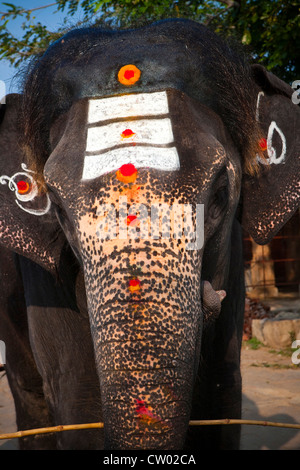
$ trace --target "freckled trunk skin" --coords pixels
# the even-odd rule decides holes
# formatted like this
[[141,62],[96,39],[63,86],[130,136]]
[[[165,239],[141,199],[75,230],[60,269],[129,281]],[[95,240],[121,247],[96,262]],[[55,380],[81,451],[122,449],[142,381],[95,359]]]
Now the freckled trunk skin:
[[[114,306],[114,315],[117,311],[124,316],[124,310],[133,316],[133,320],[124,322],[118,329],[117,335],[111,332],[116,324],[111,324],[107,327],[100,327],[101,333],[93,328],[98,353],[96,358],[99,369],[105,422],[107,427],[106,444],[109,448],[118,449],[160,448],[171,449],[181,448],[183,444],[184,434],[189,418],[190,388],[189,384],[193,378],[194,351],[190,351],[190,345],[177,334],[172,334],[155,330],[164,328],[159,326],[165,321],[163,313],[158,305],[152,306],[146,306],[143,310],[130,306]],[[110,315],[111,307],[102,309],[101,315]]]
[[[196,354],[201,324],[201,313],[196,303],[197,294],[189,275],[166,269],[163,278],[161,271],[156,271],[155,264],[165,262],[166,266],[171,259],[170,255],[156,259],[150,256],[149,265],[154,264],[150,273],[141,259],[143,270],[139,277],[141,281],[141,290],[139,294],[127,293],[127,282],[113,281],[114,277],[107,276],[107,269],[111,269],[109,259],[103,269],[103,276],[107,279],[106,288],[98,289],[94,283],[94,277],[86,274],[89,296],[89,306],[91,314],[91,326],[100,381],[106,433],[106,447],[114,449],[138,448],[163,449],[177,449],[182,448],[189,419],[191,396]],[[129,258],[125,252],[119,256],[124,270]]]
[[[138,181],[133,185],[124,185],[111,176],[113,184],[108,185],[90,200],[85,199],[83,204],[74,208],[74,218],[77,222],[77,234],[83,263],[88,304],[97,368],[100,382],[107,449],[179,449],[183,446],[190,413],[194,375],[199,355],[202,324],[200,293],[201,251],[186,250],[187,239],[161,238],[156,240],[131,237],[129,232],[128,239],[122,239],[118,236],[106,239],[99,239],[99,225],[102,220],[98,210],[104,203],[113,204],[118,208],[119,196],[127,196],[129,206],[139,203],[147,205],[149,224],[151,204],[174,204],[195,203],[192,188],[187,200],[183,199],[171,174],[168,186],[173,188],[174,194],[163,187],[161,178],[155,178],[148,172],[140,171]],[[132,293],[129,289],[129,280],[139,278],[140,290]]]

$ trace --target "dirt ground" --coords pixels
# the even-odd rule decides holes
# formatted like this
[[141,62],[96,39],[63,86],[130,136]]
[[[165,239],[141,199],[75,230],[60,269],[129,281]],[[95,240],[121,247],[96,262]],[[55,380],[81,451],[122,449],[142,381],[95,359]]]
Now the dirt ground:
[[[263,420],[284,423],[291,423],[300,424],[300,367],[292,364],[291,356],[282,355],[281,351],[270,352],[270,347],[259,347],[256,351],[247,346],[243,346],[242,353],[243,400],[242,409],[242,419]],[[241,450],[300,450],[300,430],[257,426],[242,426]]]
[[[242,349],[243,404],[243,419],[263,420],[287,423],[300,423],[300,366],[294,366],[291,361],[291,356],[285,355],[278,351],[270,353],[270,348],[260,346],[256,351],[245,343]],[[242,426],[241,450],[300,450],[300,431],[291,429],[256,426]],[[5,375],[0,380],[0,433],[12,432],[16,430],[14,405]],[[17,439],[0,441],[0,450],[6,450],[17,449]]]

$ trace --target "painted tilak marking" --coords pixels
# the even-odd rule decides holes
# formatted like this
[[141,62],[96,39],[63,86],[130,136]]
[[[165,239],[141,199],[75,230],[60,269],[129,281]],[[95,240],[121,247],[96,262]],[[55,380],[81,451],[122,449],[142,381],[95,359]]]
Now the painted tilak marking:
[[139,225],[139,220],[137,216],[131,214],[127,216],[126,222],[128,226],[135,227]]
[[174,171],[180,169],[179,157],[176,148],[136,147],[123,147],[98,155],[85,157],[82,180],[90,180],[110,172],[115,171],[123,165],[123,164],[130,163],[134,164],[137,168],[150,168],[167,171]]
[[[82,180],[91,180],[109,172],[116,171],[123,165],[131,163],[137,168],[152,168],[165,171],[172,171],[180,169],[180,163],[178,153],[174,143],[174,138],[171,121],[168,115],[169,111],[167,92],[154,92],[120,96],[89,101],[88,125],[87,138]],[[151,119],[146,119],[145,116],[151,116]],[[114,122],[107,123],[112,118]]]
[[[269,127],[268,132],[267,139],[261,139],[259,144],[263,151],[267,150],[268,156],[266,162],[257,155],[257,159],[263,164],[284,164],[285,162],[287,148],[286,143],[286,138],[283,132],[279,127],[275,121],[272,121]],[[273,146],[274,131],[277,132],[281,140],[282,146],[281,153],[278,157],[276,150]],[[256,113],[256,119],[258,122],[260,118],[259,113],[259,107],[262,96],[264,96],[264,92],[260,91],[257,98]]]
[[28,208],[24,207],[22,203],[33,201],[38,195],[38,189],[37,184],[32,175],[35,173],[27,168],[26,164],[22,163],[21,168],[25,171],[16,173],[11,177],[4,175],[0,176],[0,184],[8,184],[9,189],[15,193],[16,199],[15,201],[20,208],[26,212],[33,215],[38,216],[43,216],[49,211],[51,206],[51,202],[48,194],[45,195],[46,199],[46,205],[44,209],[38,209]]
[[168,427],[168,424],[159,417],[154,414],[150,406],[147,405],[144,401],[145,400],[136,399],[136,406],[135,410],[138,418],[139,418],[140,422],[151,426],[163,428]]
[[[112,147],[124,144],[125,146],[130,142],[157,145],[167,145],[173,142],[174,138],[172,130],[171,122],[169,118],[164,118],[160,119],[153,119],[149,120],[143,119],[135,121],[123,121],[111,123],[100,127],[93,127],[88,129],[86,152],[100,152]],[[124,136],[123,133],[125,128],[130,128],[131,134]]]
[[135,166],[131,163],[130,163],[122,165],[117,171],[116,174],[117,179],[121,182],[123,183],[130,184],[135,182],[137,177],[137,170]]
[[140,78],[141,72],[139,68],[132,64],[128,64],[120,68],[118,75],[118,79],[120,83],[126,86],[130,86],[137,82]]
[[141,281],[139,279],[135,278],[136,279],[130,279],[129,283],[128,288],[131,293],[138,293],[140,291],[141,287]]
[[131,138],[133,139],[136,134],[130,129],[125,129],[121,134],[122,139],[127,139]]
[[119,96],[114,96],[106,98],[94,99],[89,100],[88,124],[93,124],[112,119],[137,118],[147,116],[165,115],[169,113],[169,109],[166,91],[162,92],[130,94]]

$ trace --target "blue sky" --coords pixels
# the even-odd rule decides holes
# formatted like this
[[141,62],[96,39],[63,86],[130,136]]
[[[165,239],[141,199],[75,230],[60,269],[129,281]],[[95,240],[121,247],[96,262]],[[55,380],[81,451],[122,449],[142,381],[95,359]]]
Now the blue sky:
[[[39,21],[50,29],[55,31],[58,27],[62,25],[65,16],[64,12],[59,12],[55,13],[56,5],[45,9],[35,11],[33,14],[37,19],[34,21]],[[12,78],[16,75],[17,69],[9,64],[9,62],[1,60],[0,65],[0,79],[5,83],[6,93],[18,92],[17,79]],[[26,9],[31,9],[54,3],[54,0],[20,0],[14,1],[8,0],[8,2]],[[23,32],[20,25],[26,20],[22,19],[11,20],[8,25],[8,29],[17,37],[21,37]],[[3,12],[7,11],[8,7],[0,2],[0,11]],[[0,86],[0,99],[2,98],[3,92],[3,86]],[[81,17],[80,14],[72,18],[72,21]]]

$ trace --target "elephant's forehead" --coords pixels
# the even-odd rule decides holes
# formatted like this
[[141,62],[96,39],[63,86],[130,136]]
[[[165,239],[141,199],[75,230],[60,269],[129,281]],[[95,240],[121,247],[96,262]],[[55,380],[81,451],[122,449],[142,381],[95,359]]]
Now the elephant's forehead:
[[[189,91],[192,96],[199,91],[196,85],[202,72],[201,65],[201,55],[195,35],[193,39],[187,29],[180,33],[173,28],[169,31],[166,27],[159,30],[144,29],[133,31],[124,31],[112,34],[87,37],[85,42],[91,44],[88,48],[81,50],[80,37],[72,39],[64,38],[56,45],[62,49],[58,52],[62,58],[60,66],[55,69],[53,80],[54,88],[59,92],[60,87],[68,83],[68,88],[75,90],[77,99],[87,96],[98,96],[100,91],[102,96],[120,93],[129,85],[131,92],[150,91],[171,87],[184,91]],[[120,76],[120,72],[128,65],[134,65],[140,72],[139,79],[132,81],[130,77],[124,80]],[[64,54],[65,49],[71,48],[72,43],[76,54],[76,61],[71,51]]]

